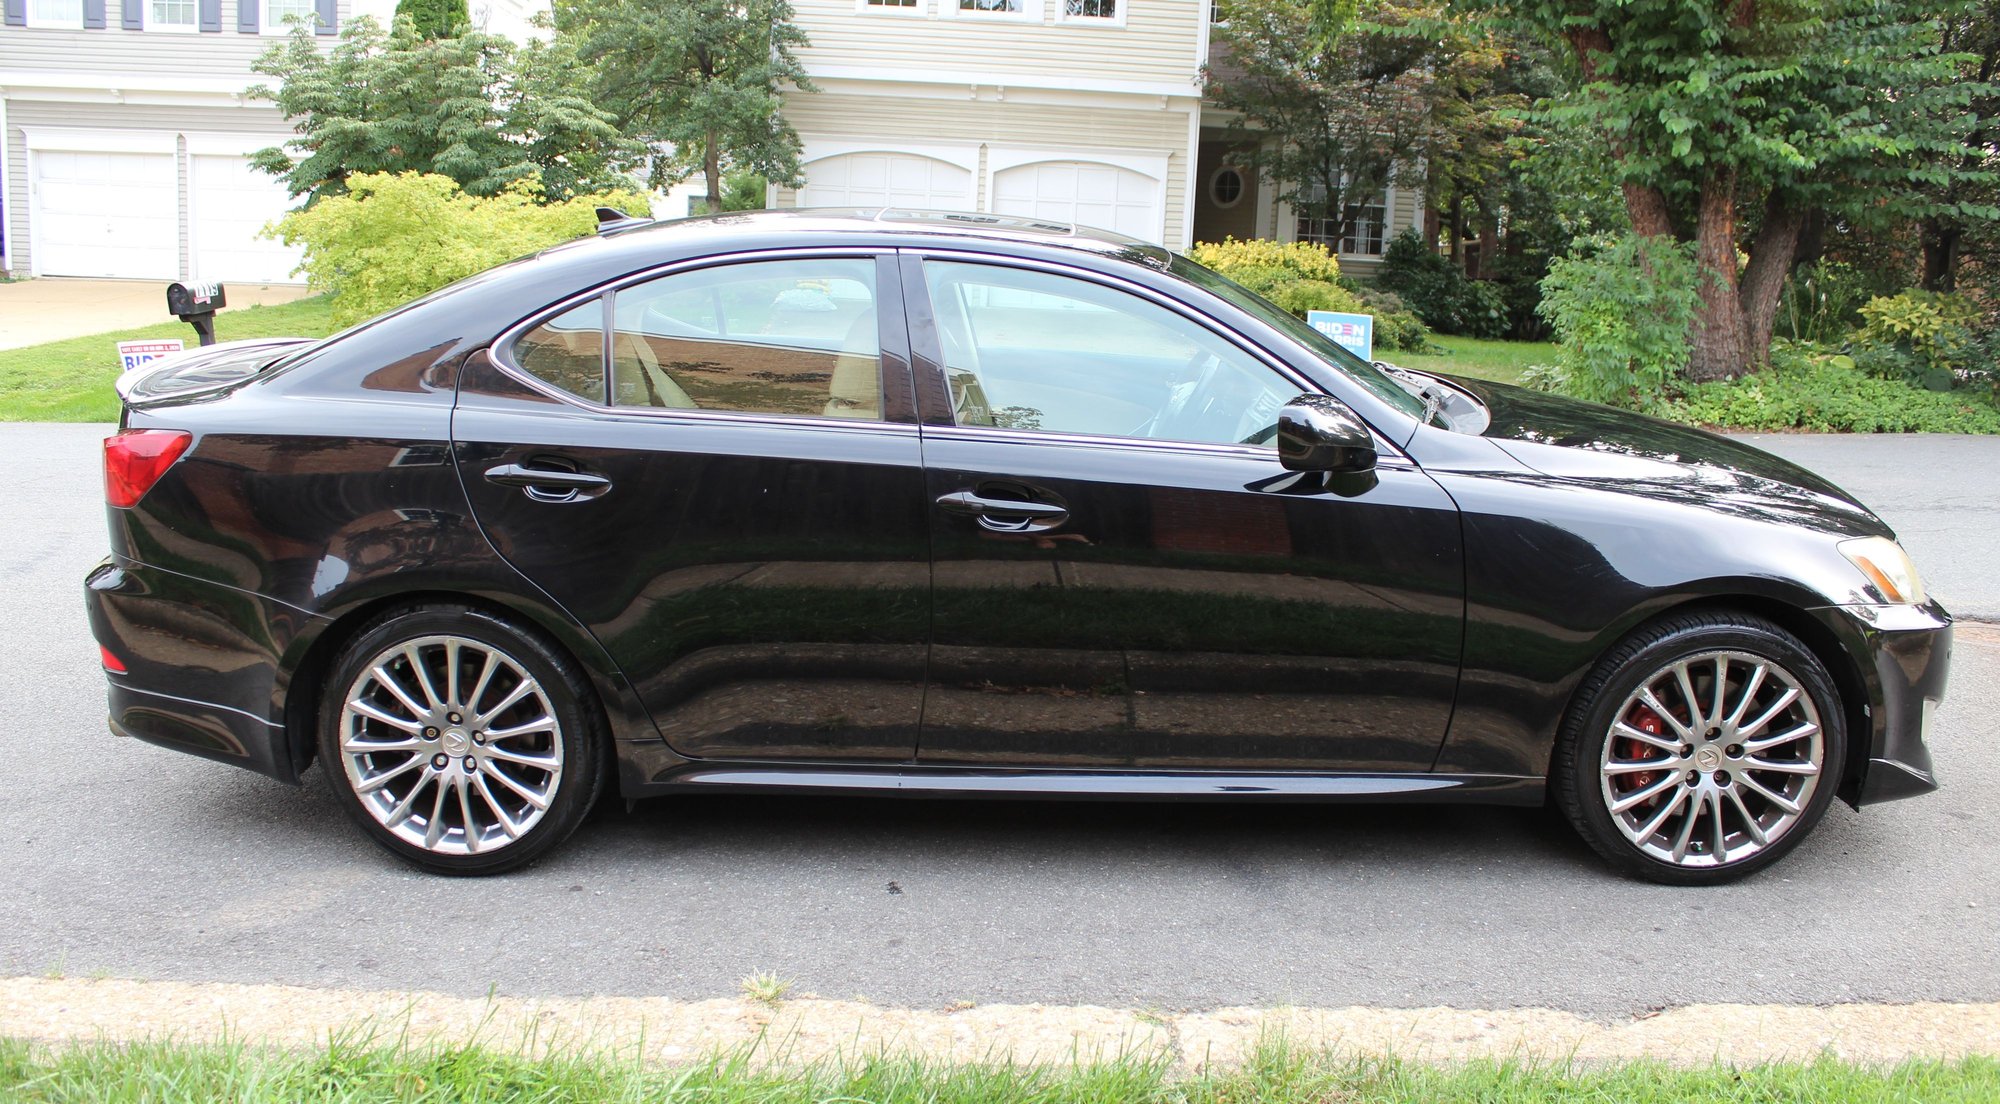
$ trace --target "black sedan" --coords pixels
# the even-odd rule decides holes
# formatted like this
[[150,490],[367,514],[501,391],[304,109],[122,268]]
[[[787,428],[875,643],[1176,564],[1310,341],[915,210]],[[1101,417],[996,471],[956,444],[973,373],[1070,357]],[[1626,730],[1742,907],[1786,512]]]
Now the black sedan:
[[1180,256],[1127,238],[1002,217],[867,210],[736,215],[668,223],[615,219],[600,235],[492,270],[321,342],[244,342],[192,352],[126,378],[123,422],[104,450],[112,553],[86,580],[115,732],[296,781],[315,759],[354,820],[392,853],[439,873],[490,873],[521,866],[564,840],[600,798],[739,789],[983,796],[1554,803],[1618,870],[1669,883],[1718,883],[1765,867],[1799,844],[1837,796],[1857,806],[1935,789],[1925,733],[1945,683],[1951,625],[1882,520],[1829,482],[1740,442],[1601,407],[1360,361],[1287,313]]

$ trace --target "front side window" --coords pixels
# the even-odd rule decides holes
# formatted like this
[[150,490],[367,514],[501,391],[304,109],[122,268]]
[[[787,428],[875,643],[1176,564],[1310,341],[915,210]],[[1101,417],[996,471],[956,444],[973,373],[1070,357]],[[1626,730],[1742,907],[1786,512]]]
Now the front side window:
[[[261,0],[264,4],[264,27],[267,32],[275,33],[290,32],[292,20],[297,20],[309,27],[315,25],[316,7],[313,0]],[[255,2],[255,0],[243,0],[243,2]]]
[[194,30],[197,24],[197,0],[148,0],[146,28],[158,30]]
[[611,355],[612,401],[614,405],[872,420],[883,417],[875,263],[870,259],[830,258],[740,263],[675,274],[619,290],[614,295]]
[[1221,444],[1269,444],[1279,409],[1301,389],[1208,329],[1175,312],[1132,294],[1068,276],[979,264],[928,262],[925,267],[958,425]]
[[83,24],[83,0],[28,0],[26,15],[29,25],[36,26],[70,28],[81,28]]

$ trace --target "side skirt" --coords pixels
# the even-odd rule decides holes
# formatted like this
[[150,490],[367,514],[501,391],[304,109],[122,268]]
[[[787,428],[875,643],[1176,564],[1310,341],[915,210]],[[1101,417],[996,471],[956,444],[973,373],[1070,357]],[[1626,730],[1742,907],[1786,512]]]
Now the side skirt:
[[1545,800],[1545,779],[1533,776],[1408,774],[1243,774],[1036,770],[981,771],[940,768],[863,769],[785,764],[715,763],[688,762],[683,768],[626,791],[628,797],[720,790],[813,793],[848,792],[884,796],[1101,800],[1267,800],[1431,803],[1438,802],[1534,806]]

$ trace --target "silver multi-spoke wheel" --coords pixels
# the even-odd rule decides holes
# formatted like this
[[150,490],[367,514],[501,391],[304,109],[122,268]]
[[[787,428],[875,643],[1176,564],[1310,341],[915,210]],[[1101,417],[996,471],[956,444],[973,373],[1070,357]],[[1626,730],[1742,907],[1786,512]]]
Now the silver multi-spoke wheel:
[[1810,806],[1826,763],[1822,720],[1813,698],[1797,676],[1769,658],[1737,650],[1713,650],[1674,660],[1640,682],[1614,715],[1598,766],[1602,797],[1615,827],[1643,854],[1687,869],[1736,864],[1769,848],[1797,826]]
[[562,730],[548,692],[516,658],[489,644],[462,635],[424,635],[382,649],[364,664],[347,689],[336,738],[346,776],[363,809],[398,839],[436,855],[476,856],[502,849],[530,832],[550,809],[562,780],[564,765]]

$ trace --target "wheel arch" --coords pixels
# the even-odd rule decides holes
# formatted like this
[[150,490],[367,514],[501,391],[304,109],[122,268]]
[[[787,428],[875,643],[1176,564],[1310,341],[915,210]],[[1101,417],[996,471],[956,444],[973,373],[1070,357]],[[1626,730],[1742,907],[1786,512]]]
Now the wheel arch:
[[588,675],[594,700],[586,706],[594,709],[612,745],[607,751],[608,760],[615,760],[618,744],[629,739],[659,739],[648,717],[633,718],[622,676],[595,647],[595,641],[570,624],[551,624],[552,617],[528,603],[510,602],[490,594],[434,589],[419,589],[375,597],[341,609],[315,636],[296,642],[297,656],[283,664],[288,676],[283,716],[293,769],[301,775],[316,757],[318,717],[333,666],[344,649],[364,628],[389,612],[432,604],[456,604],[487,612],[541,638],[545,644],[573,660]]

